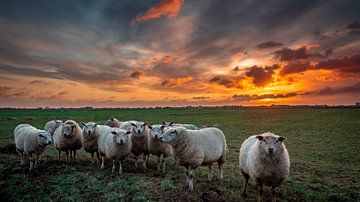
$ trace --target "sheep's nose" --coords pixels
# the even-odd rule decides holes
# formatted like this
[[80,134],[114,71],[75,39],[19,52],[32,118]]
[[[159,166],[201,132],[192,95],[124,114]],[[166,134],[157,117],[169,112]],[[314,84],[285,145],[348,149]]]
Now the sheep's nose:
[[273,152],[274,154],[274,148],[268,148],[268,152],[272,154]]
[[120,140],[120,144],[123,144],[125,142],[122,140]]
[[48,144],[49,146],[52,142],[50,139],[48,142]]
[[91,135],[91,131],[88,131],[88,135]]
[[138,133],[140,133],[140,130],[138,130]]
[[158,138],[158,135],[155,135],[155,138]]

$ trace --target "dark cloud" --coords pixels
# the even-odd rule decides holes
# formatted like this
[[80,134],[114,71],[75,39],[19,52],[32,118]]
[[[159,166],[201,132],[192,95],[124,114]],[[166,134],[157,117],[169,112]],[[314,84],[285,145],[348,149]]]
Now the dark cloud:
[[272,41],[266,41],[268,42],[264,42],[257,45],[257,48],[260,49],[266,49],[275,48],[281,46],[283,46],[283,44],[278,42]]
[[356,54],[349,56],[345,56],[339,59],[330,59],[322,61],[319,62],[316,66],[317,69],[325,69],[336,70],[340,72],[349,73],[360,73],[360,54]]
[[303,72],[307,70],[312,69],[314,68],[312,64],[308,61],[303,62],[301,61],[292,61],[294,62],[290,62],[284,66],[280,72],[281,75],[283,76],[288,74],[299,73]]
[[351,23],[346,26],[346,29],[348,29],[350,34],[360,34],[360,21],[355,21]]
[[359,82],[355,84],[350,86],[346,86],[334,88],[332,87],[326,87],[322,89],[316,91],[308,92],[304,93],[304,95],[332,95],[339,94],[350,93],[360,95],[360,82]]
[[219,77],[214,77],[208,81],[211,83],[216,83],[220,85],[222,85],[228,88],[235,87],[235,86],[234,82],[227,78]]
[[200,96],[198,97],[194,97],[191,99],[198,100],[204,100],[209,98],[211,97]]
[[275,99],[286,98],[298,96],[298,93],[289,93],[285,94],[272,94],[254,95],[243,94],[241,95],[233,95],[232,98],[237,101],[249,101],[265,99]]
[[139,79],[141,75],[142,77],[143,73],[142,71],[135,71],[133,72],[132,72],[130,76],[133,78]]
[[317,58],[325,58],[332,54],[333,52],[333,50],[331,49],[327,49],[323,54],[321,53],[313,53],[308,50],[304,45],[303,47],[296,49],[285,48],[278,50],[274,52],[274,56],[275,58],[280,60],[281,61],[288,61],[305,59],[312,58],[310,57]]
[[261,67],[257,66],[254,66],[248,69],[249,70],[245,72],[245,75],[252,78],[252,81],[255,86],[261,87],[266,85],[272,82],[273,80],[274,69],[275,70],[279,68],[280,67],[276,64],[272,66]]

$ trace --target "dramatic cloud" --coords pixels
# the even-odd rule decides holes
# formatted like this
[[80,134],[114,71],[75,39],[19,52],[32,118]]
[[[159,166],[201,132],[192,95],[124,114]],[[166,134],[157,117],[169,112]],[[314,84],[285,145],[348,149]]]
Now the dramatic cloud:
[[194,79],[191,77],[179,77],[181,78],[176,78],[168,79],[164,81],[163,81],[161,85],[164,86],[174,87],[181,86],[192,81]]
[[285,98],[294,97],[298,95],[297,93],[289,93],[285,94],[272,94],[254,95],[243,94],[241,95],[233,95],[232,98],[237,101],[250,101],[254,100],[271,99],[276,99]]
[[257,48],[260,49],[266,49],[275,48],[281,46],[283,46],[283,44],[278,42],[272,41],[266,41],[268,42],[264,42],[257,45]]
[[307,59],[312,57],[317,58],[325,58],[332,54],[332,49],[327,49],[323,54],[319,53],[311,53],[304,45],[303,47],[296,49],[284,48],[280,50],[278,50],[274,52],[274,56],[275,58],[280,60],[281,61],[290,61],[294,60]]
[[170,18],[173,18],[177,16],[179,12],[184,1],[185,0],[162,0],[157,4],[149,8],[149,10],[144,13],[138,14],[134,20],[132,22],[133,24],[137,22],[146,21],[152,20],[160,17],[163,16]]
[[309,61],[302,62],[300,61],[293,61],[295,62],[290,62],[284,66],[280,72],[281,75],[284,75],[296,73],[300,73],[310,69],[312,69],[314,68],[313,65],[311,65]]
[[355,84],[350,86],[346,86],[334,88],[330,87],[326,87],[317,91],[307,92],[303,94],[305,95],[331,95],[347,93],[351,93],[355,94],[360,95],[360,82],[359,82]]
[[130,76],[133,78],[139,79],[140,77],[140,76],[144,75],[143,71],[138,70],[133,72],[132,72]]
[[355,21],[353,22],[349,24],[348,24],[346,28],[350,31],[350,34],[360,34],[360,21]]
[[230,80],[226,78],[214,77],[208,81],[211,83],[216,83],[220,85],[222,85],[229,88],[234,86],[233,82]]
[[247,76],[252,78],[252,81],[255,86],[261,87],[266,85],[272,82],[273,80],[274,69],[275,70],[279,68],[279,66],[278,65],[275,65],[271,66],[261,67],[255,66],[251,67],[245,74]]
[[350,73],[360,73],[360,54],[356,54],[351,56],[346,56],[342,58],[338,59],[330,59],[323,61],[320,62],[315,66],[319,69],[327,69],[336,70],[341,72]]

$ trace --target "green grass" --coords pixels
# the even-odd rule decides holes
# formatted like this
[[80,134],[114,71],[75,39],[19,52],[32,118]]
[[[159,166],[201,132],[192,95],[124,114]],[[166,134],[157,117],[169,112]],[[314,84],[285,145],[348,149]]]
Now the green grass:
[[[46,121],[53,119],[73,119],[79,122],[95,121],[103,124],[108,117],[115,116],[120,120],[142,120],[152,124],[168,120],[179,122],[193,123],[201,127],[210,126],[216,126],[224,131],[229,146],[229,150],[225,167],[225,179],[219,182],[218,173],[214,168],[215,179],[211,182],[207,182],[207,170],[204,166],[197,170],[194,182],[194,193],[186,192],[184,169],[174,164],[174,159],[168,159],[166,167],[167,171],[164,176],[156,176],[156,158],[151,157],[148,172],[134,171],[132,159],[125,164],[123,176],[110,176],[111,163],[107,162],[105,171],[99,172],[96,166],[91,165],[88,154],[81,150],[79,154],[80,162],[74,166],[67,166],[56,160],[56,152],[53,146],[49,147],[41,159],[40,166],[32,175],[27,174],[24,168],[20,166],[20,158],[15,154],[0,154],[0,194],[5,200],[46,201],[86,201],[90,200],[111,201],[150,201],[192,200],[232,201],[244,200],[240,196],[243,180],[239,173],[238,164],[238,151],[241,144],[248,136],[269,131],[287,137],[286,143],[291,159],[291,168],[289,180],[280,187],[278,197],[280,201],[360,201],[360,110],[347,108],[293,108],[285,109],[261,108],[217,109],[202,108],[198,109],[138,109],[116,110],[36,110],[0,111],[0,146],[13,143],[12,131],[18,123],[29,123],[42,129]],[[252,183],[249,188],[248,200],[254,200],[256,196],[256,191]],[[266,190],[266,197],[270,198],[270,191]]]

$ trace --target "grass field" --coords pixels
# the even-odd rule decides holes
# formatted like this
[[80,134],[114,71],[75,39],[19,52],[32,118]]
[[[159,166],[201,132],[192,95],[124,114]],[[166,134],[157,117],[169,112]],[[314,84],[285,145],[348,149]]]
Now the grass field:
[[[257,196],[253,185],[249,186],[249,196],[245,199],[240,196],[243,180],[239,173],[238,164],[238,153],[240,145],[248,136],[269,131],[287,137],[286,145],[291,159],[290,179],[280,187],[278,197],[279,201],[360,201],[360,110],[347,108],[307,108],[303,109],[297,108],[280,109],[268,108],[210,109],[139,109],[117,110],[44,110],[0,111],[0,193],[2,200],[9,201],[25,200],[38,201],[146,201],[181,201],[185,200],[198,201],[241,201],[245,200],[254,201]],[[203,167],[197,170],[194,180],[194,193],[187,192],[185,182],[185,173],[182,167],[175,166],[173,158],[168,160],[166,174],[161,176],[156,175],[156,162],[154,156],[150,158],[148,171],[134,170],[132,160],[126,163],[123,176],[111,175],[111,163],[107,162],[105,171],[101,172],[90,163],[90,155],[81,150],[79,154],[79,162],[75,165],[65,165],[64,161],[58,161],[56,157],[57,152],[51,145],[42,156],[39,167],[30,176],[24,167],[20,167],[20,157],[12,152],[6,146],[13,143],[12,131],[18,123],[29,123],[41,129],[47,121],[53,119],[73,119],[79,122],[96,121],[103,124],[112,114],[121,120],[141,120],[152,124],[168,120],[179,122],[193,123],[201,127],[210,126],[218,127],[224,131],[229,147],[227,159],[225,166],[225,176],[223,182],[218,179],[218,170],[214,171],[215,176],[212,182],[207,182],[207,168]],[[266,188],[265,197],[270,199],[270,191]]]

